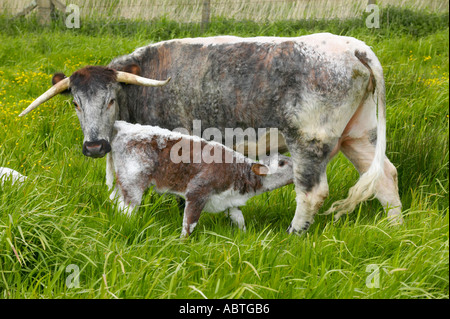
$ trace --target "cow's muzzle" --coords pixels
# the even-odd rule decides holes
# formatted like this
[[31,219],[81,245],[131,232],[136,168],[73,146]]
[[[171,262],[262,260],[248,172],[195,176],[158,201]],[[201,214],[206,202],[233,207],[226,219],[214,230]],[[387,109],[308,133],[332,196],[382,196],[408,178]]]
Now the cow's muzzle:
[[98,158],[105,156],[107,153],[111,151],[111,147],[108,141],[107,141],[103,139],[98,141],[90,142],[85,142],[83,146],[83,150],[82,151],[84,155],[89,157]]

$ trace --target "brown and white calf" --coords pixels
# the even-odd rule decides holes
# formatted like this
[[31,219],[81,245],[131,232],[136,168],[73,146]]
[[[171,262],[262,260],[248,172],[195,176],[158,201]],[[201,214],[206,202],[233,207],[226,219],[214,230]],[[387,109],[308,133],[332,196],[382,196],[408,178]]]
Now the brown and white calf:
[[106,178],[109,189],[113,187],[114,173],[116,184],[110,198],[117,201],[120,209],[129,214],[140,204],[144,191],[152,185],[157,192],[167,192],[183,196],[186,200],[183,222],[182,236],[187,236],[191,234],[203,210],[214,213],[224,211],[239,228],[245,230],[244,218],[239,207],[244,205],[248,199],[258,194],[278,188],[293,182],[293,170],[291,158],[281,155],[269,156],[259,162],[250,159],[219,143],[153,126],[126,123],[122,121],[115,121],[111,144],[111,151],[107,157],[107,171]]

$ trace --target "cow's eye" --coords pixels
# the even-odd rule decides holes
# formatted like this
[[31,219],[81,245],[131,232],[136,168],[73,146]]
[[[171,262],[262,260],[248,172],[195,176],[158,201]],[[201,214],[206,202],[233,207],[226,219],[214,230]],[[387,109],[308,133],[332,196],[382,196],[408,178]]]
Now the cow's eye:
[[73,104],[78,111],[81,111],[81,109],[77,102],[76,102],[74,99]]
[[115,101],[115,99],[111,99],[109,103],[107,108],[109,109],[110,107],[114,105]]

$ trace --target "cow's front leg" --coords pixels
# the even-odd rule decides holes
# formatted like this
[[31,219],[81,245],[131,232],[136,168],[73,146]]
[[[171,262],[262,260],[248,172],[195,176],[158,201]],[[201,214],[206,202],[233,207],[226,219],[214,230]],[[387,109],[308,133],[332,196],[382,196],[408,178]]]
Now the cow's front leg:
[[302,183],[295,183],[296,197],[296,203],[297,203],[295,215],[290,225],[287,230],[288,233],[294,233],[300,234],[308,229],[313,222],[315,214],[318,212],[328,194],[328,185],[326,177],[326,174],[322,174],[319,183],[315,185],[311,189],[307,190]]
[[299,234],[307,230],[314,221],[314,217],[322,205],[325,199],[328,195],[328,186],[326,174],[326,167],[328,162],[332,147],[328,144],[323,143],[317,140],[308,142],[304,142],[300,145],[295,145],[290,147],[291,157],[293,158],[294,180],[296,195],[296,211],[293,219],[287,230],[288,233],[295,233]]

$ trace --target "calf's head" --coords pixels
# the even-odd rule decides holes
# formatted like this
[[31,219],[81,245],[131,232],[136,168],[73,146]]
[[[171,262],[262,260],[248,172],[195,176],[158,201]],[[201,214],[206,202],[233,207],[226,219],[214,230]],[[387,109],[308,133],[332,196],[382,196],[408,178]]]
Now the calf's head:
[[[145,78],[133,73],[119,71],[109,68],[101,66],[88,66],[75,72],[69,77],[61,73],[56,73],[52,79],[53,86],[38,98],[26,109],[19,115],[22,116],[28,113],[41,104],[60,93],[70,93],[73,97],[73,103],[84,135],[83,148],[83,155],[91,157],[102,157],[111,150],[110,141],[113,133],[114,121],[118,119],[119,113],[118,95],[121,88],[121,83],[133,84],[144,86],[162,86],[168,83],[169,79],[165,81],[159,81]],[[136,74],[140,72],[139,67],[136,65],[132,68]]]
[[293,183],[293,165],[291,157],[286,156],[278,154],[272,154],[274,155],[266,156],[261,158],[258,164],[254,164],[252,167],[252,171],[256,174],[264,177],[263,180],[263,187],[262,191],[268,191]]

